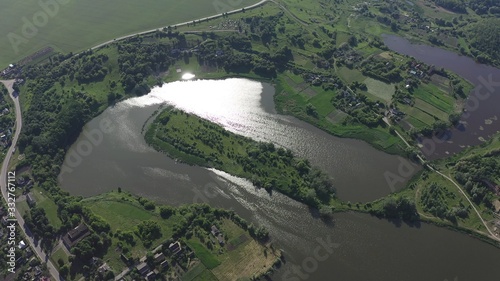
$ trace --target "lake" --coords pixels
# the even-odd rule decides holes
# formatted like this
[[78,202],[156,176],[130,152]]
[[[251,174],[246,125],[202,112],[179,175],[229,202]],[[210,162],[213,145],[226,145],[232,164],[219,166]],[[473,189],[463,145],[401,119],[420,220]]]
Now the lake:
[[[145,143],[141,131],[153,112],[166,104],[185,110],[217,123],[236,133],[289,148],[298,155],[306,158],[332,176],[340,198],[354,202],[379,198],[404,185],[390,188],[383,175],[389,172],[401,175],[401,159],[376,150],[364,142],[334,137],[292,117],[277,115],[274,110],[273,96],[274,90],[271,85],[243,79],[203,80],[174,82],[155,88],[146,96],[128,99],[110,108],[87,124],[82,134],[69,151],[63,166],[66,172],[60,176],[62,188],[74,195],[91,196],[120,187],[135,194],[153,199],[159,202],[175,205],[204,202],[216,207],[231,209],[249,221],[266,226],[277,246],[284,250],[287,263],[273,276],[273,280],[446,280],[479,280],[493,280],[499,273],[497,262],[500,258],[500,250],[480,241],[452,231],[425,224],[411,227],[405,224],[396,224],[367,215],[352,213],[336,214],[333,222],[326,223],[317,218],[317,213],[306,206],[276,192],[271,195],[262,189],[256,189],[250,182],[219,171],[179,163],[152,149]],[[413,167],[405,178],[409,179],[420,167]],[[80,149],[84,143],[94,143],[89,150]]]

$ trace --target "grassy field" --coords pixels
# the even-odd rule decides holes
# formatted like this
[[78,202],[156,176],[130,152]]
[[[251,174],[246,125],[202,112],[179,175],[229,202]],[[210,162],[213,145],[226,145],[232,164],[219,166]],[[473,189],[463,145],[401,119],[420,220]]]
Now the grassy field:
[[424,101],[420,99],[416,99],[415,102],[415,107],[421,110],[422,111],[427,113],[441,120],[445,121],[449,120],[448,119],[449,114],[443,111]]
[[[66,4],[59,4],[55,1],[37,1],[33,0],[21,1],[14,1],[0,0],[0,17],[2,21],[0,28],[0,49],[3,53],[0,57],[0,70],[10,63],[17,61],[48,46],[65,53],[81,51],[108,40],[137,32],[163,27],[221,13],[251,5],[259,1],[253,0],[231,1],[221,0],[217,1],[187,0],[182,1],[170,0],[157,1],[153,0],[138,1],[128,0],[111,0],[107,1],[91,0],[81,1],[75,0],[59,1]],[[44,8],[38,2],[51,2],[56,4]]]
[[442,92],[437,86],[430,84],[422,84],[414,90],[414,96],[426,102],[436,108],[436,109],[428,113],[438,116],[440,113],[436,111],[438,110],[448,114],[453,113],[455,100],[453,98],[447,95],[442,94]]
[[182,279],[185,281],[196,280],[217,280],[222,281],[243,280],[240,278],[250,278],[265,273],[275,262],[279,255],[279,251],[266,246],[261,245],[250,237],[247,232],[229,220],[223,219],[220,230],[227,239],[224,248],[216,244],[212,250],[207,249],[198,238],[192,238],[187,240],[187,244],[194,250],[196,255],[202,262],[197,265],[184,275]]
[[428,125],[432,125],[435,121],[434,117],[416,107],[412,107],[407,105],[400,105],[400,109],[407,113],[407,119],[410,118],[417,120],[424,124]]
[[[279,255],[279,251],[261,245],[249,237],[247,233],[237,226],[232,222],[228,220],[224,220],[222,227],[222,231],[227,235],[229,243],[232,241],[238,240],[238,245],[233,244],[234,248],[229,250],[220,256],[221,264],[212,271],[219,281],[226,281],[238,280],[238,277],[245,276],[250,278],[265,273],[267,269],[273,265]],[[245,237],[245,239],[241,239],[240,237]]]
[[62,223],[58,216],[57,211],[57,206],[52,199],[49,198],[45,193],[46,191],[38,187],[36,187],[31,190],[31,194],[32,194],[36,201],[36,206],[41,208],[45,210],[48,219],[52,226],[57,229],[58,228],[62,225]]
[[[93,213],[99,216],[109,223],[113,232],[118,230],[125,231],[134,231],[136,226],[143,221],[148,220],[152,220],[158,223],[161,227],[162,237],[154,241],[152,246],[148,248],[141,243],[139,237],[134,233],[134,237],[137,242],[130,250],[131,256],[137,258],[143,257],[149,249],[156,247],[171,236],[173,226],[180,218],[180,216],[173,216],[166,220],[161,218],[158,214],[144,209],[137,201],[134,197],[124,193],[113,192],[83,200],[84,205],[89,207]],[[111,247],[104,259],[114,270],[121,271],[125,265],[120,258],[121,251],[114,250],[117,248],[118,239],[113,238]]]
[[193,238],[189,240],[188,239],[187,244],[192,248],[196,255],[207,269],[212,269],[220,265],[220,262],[215,255],[214,255],[204,246],[203,245],[198,238]]
[[60,266],[58,261],[61,260],[63,261],[63,265],[66,264],[70,263],[69,262],[68,256],[64,250],[65,249],[60,248],[54,252],[51,256],[50,258],[53,264],[54,264],[59,270],[61,266]]
[[[294,84],[290,78],[279,77],[277,80],[275,100],[277,109],[280,113],[293,115],[314,125],[336,136],[361,139],[369,143],[379,149],[395,154],[402,153],[402,144],[399,138],[390,134],[388,128],[376,127],[378,128],[369,128],[363,125],[357,124],[353,125],[349,124],[342,124],[342,120],[348,115],[334,108],[331,102],[331,98],[337,94],[337,91],[330,91],[318,90],[318,93],[312,97],[301,93],[304,91],[297,92],[297,86],[302,84]],[[318,112],[318,118],[312,117],[306,114],[304,109],[308,103],[313,104]],[[358,70],[355,75],[359,75],[358,79],[362,82],[366,79]],[[308,83],[304,85],[308,88]]]
[[202,263],[200,263],[182,277],[182,281],[192,281],[190,280],[197,281],[218,281],[218,280],[211,271],[206,268]]
[[347,68],[348,67],[342,67],[340,68],[339,69],[339,73],[340,77],[348,83],[351,83],[355,81],[359,82],[363,82],[366,78],[359,70]]
[[368,89],[368,92],[379,98],[387,103],[390,102],[393,95],[395,91],[395,89],[394,85],[385,83],[374,79],[372,78],[366,78],[363,82],[365,83]]

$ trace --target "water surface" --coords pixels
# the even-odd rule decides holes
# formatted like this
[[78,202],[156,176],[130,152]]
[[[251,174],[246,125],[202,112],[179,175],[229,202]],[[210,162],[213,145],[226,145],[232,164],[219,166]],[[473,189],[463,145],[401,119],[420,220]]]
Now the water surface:
[[431,139],[421,139],[420,141],[424,146],[422,150],[425,155],[430,159],[436,159],[446,157],[462,150],[466,147],[480,144],[496,133],[500,131],[500,123],[498,119],[500,115],[500,69],[490,66],[477,63],[472,59],[440,48],[418,44],[414,44],[404,38],[393,35],[384,35],[383,38],[385,44],[393,51],[413,57],[427,64],[447,69],[457,74],[472,83],[475,87],[468,97],[465,107],[466,111],[461,118],[460,125],[438,136]]
[[[175,205],[205,202],[215,207],[231,209],[241,216],[268,229],[276,245],[285,251],[286,264],[273,276],[272,280],[380,280],[389,281],[454,280],[495,280],[499,273],[497,262],[500,258],[500,251],[496,248],[461,234],[426,224],[411,227],[405,224],[395,224],[366,215],[351,213],[337,214],[332,222],[327,223],[317,218],[317,213],[306,206],[276,192],[270,194],[262,189],[256,189],[250,182],[216,170],[190,166],[175,161],[147,146],[141,133],[144,124],[155,110],[166,102],[220,124],[232,131],[259,140],[270,141],[286,147],[324,169],[332,176],[341,197],[360,200],[383,196],[391,191],[382,175],[388,170],[398,174],[399,158],[375,150],[364,142],[333,137],[296,119],[275,114],[272,100],[273,88],[269,85],[242,79],[230,79],[221,81],[195,81],[171,83],[155,89],[149,95],[121,102],[87,124],[84,132],[70,150],[64,164],[69,170],[60,177],[63,188],[72,194],[89,196],[101,193],[118,187],[163,203]],[[89,140],[89,135],[99,135],[103,123],[111,123],[111,133],[103,133],[86,156],[79,154],[78,147]],[[331,246],[327,249],[320,245],[326,243]],[[316,253],[321,253],[321,260],[316,259]]]

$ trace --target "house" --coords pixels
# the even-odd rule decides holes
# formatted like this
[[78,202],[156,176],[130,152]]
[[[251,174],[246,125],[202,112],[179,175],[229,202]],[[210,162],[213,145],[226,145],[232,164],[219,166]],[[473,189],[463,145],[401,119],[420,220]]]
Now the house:
[[162,253],[157,253],[159,254],[155,254],[154,257],[154,262],[156,263],[160,263],[164,261],[165,261],[165,255]]
[[29,257],[33,256],[33,250],[32,252],[31,248],[27,248],[25,252],[26,254],[26,258],[31,258]]
[[145,276],[151,271],[148,265],[146,265],[148,264],[144,262],[136,266],[136,268],[142,276]]
[[42,272],[39,266],[36,266],[35,269],[35,276],[37,276],[41,275]]
[[98,268],[98,272],[102,274],[103,274],[107,272],[111,269],[107,263],[104,263],[103,265]]
[[179,241],[177,241],[175,242],[170,244],[169,247],[170,252],[174,254],[175,255],[181,252],[182,250],[182,248]]
[[405,113],[400,111],[397,109],[393,108],[389,111],[394,115],[399,116],[403,116],[404,114]]
[[36,200],[35,199],[32,195],[33,194],[29,193],[26,196],[26,200],[29,206],[32,207],[36,204]]
[[156,276],[156,273],[153,271],[149,272],[146,276],[146,278],[148,281],[155,280]]
[[[26,179],[22,177],[21,177],[17,179],[16,182],[17,186],[24,186],[26,183]],[[2,139],[3,137],[5,135],[2,135]]]
[[167,260],[165,260],[161,262],[160,265],[161,268],[164,269],[168,268],[169,265]]
[[212,225],[211,230],[212,235],[217,239],[220,245],[222,245],[224,244],[224,240],[223,236],[215,225]]
[[18,247],[18,248],[22,250],[26,248],[27,246],[26,244],[23,240],[19,242]]
[[63,238],[63,242],[64,244],[68,249],[69,250],[80,241],[87,236],[90,235],[90,231],[87,226],[83,223],[68,232]]
[[214,225],[212,225],[211,228],[211,232],[213,236],[217,236],[220,232],[216,226]]

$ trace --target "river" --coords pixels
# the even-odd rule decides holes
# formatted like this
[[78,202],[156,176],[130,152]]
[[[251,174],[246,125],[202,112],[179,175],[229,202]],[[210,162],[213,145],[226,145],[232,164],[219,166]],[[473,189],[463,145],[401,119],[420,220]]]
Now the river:
[[475,86],[474,90],[470,93],[465,105],[466,112],[462,115],[459,125],[436,137],[429,139],[423,139],[419,140],[424,146],[422,150],[424,154],[427,158],[432,160],[446,157],[462,150],[466,147],[477,145],[488,139],[494,134],[500,131],[500,123],[498,119],[500,114],[499,106],[500,102],[500,69],[490,66],[478,63],[468,57],[462,56],[453,52],[431,46],[419,44],[414,44],[404,38],[393,35],[384,35],[383,40],[387,47],[393,51],[413,57],[427,64],[452,71],[470,82]]
[[[154,111],[164,104],[169,104],[218,123],[231,131],[259,140],[270,141],[288,148],[298,155],[306,158],[326,171],[332,176],[340,198],[353,201],[366,201],[381,197],[402,186],[390,187],[384,177],[387,172],[401,175],[401,160],[397,157],[380,152],[363,142],[355,140],[336,138],[292,117],[277,115],[274,110],[272,85],[243,79],[176,81],[155,88],[146,96],[128,99],[108,109],[85,126],[84,132],[71,148],[63,165],[65,173],[59,176],[64,189],[75,195],[92,196],[118,187],[161,202],[175,205],[206,202],[213,206],[231,209],[246,219],[268,228],[275,243],[285,251],[286,265],[273,276],[273,280],[452,280],[456,277],[460,280],[492,280],[500,274],[496,262],[500,257],[500,251],[494,247],[452,231],[425,224],[412,227],[353,213],[337,214],[332,223],[326,223],[317,218],[317,214],[306,206],[276,192],[270,195],[265,190],[257,190],[248,181],[230,176],[222,172],[178,163],[147,146],[141,133],[143,125]],[[92,142],[90,150],[79,149]],[[415,173],[419,167],[409,166]],[[404,177],[409,180],[411,172]],[[102,125],[107,123],[105,131]],[[323,249],[325,243],[330,246]]]

